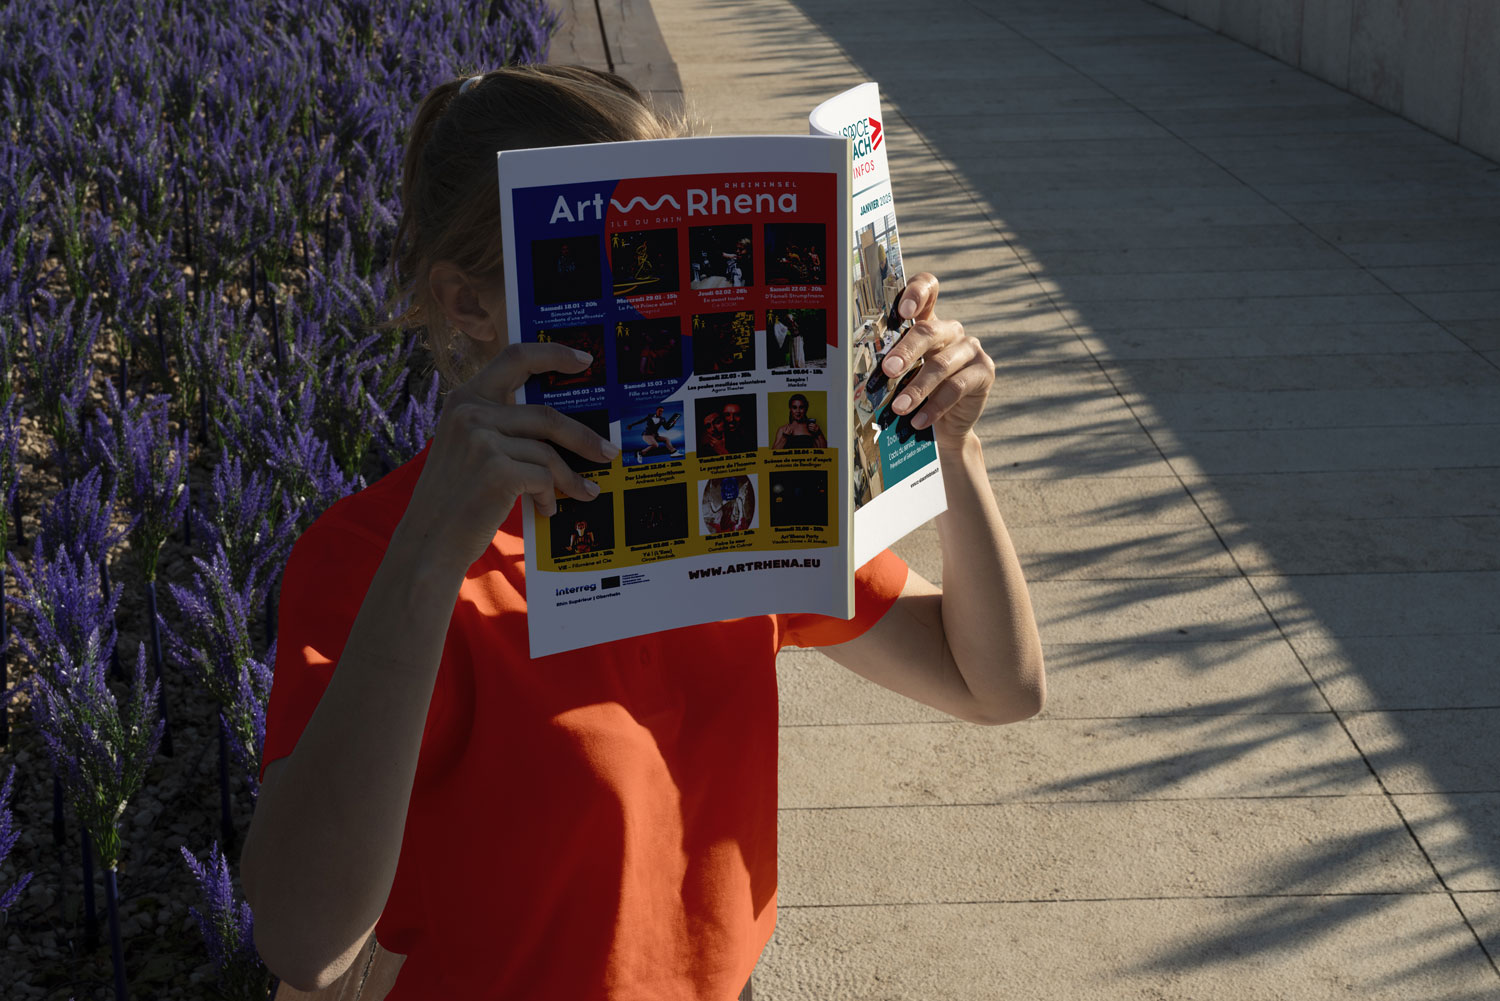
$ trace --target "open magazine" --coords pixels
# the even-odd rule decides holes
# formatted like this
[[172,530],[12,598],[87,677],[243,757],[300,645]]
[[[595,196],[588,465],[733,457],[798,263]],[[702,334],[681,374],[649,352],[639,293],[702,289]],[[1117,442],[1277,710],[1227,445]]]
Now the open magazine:
[[880,178],[886,178],[883,149],[821,125],[820,114],[848,98],[877,103],[872,84],[822,105],[813,116],[816,135],[695,138],[510,151],[498,154],[509,338],[517,342],[557,341],[590,353],[595,361],[584,373],[538,375],[524,387],[524,402],[551,405],[620,445],[623,454],[606,464],[564,452],[566,462],[602,488],[591,502],[562,497],[550,519],[522,505],[530,646],[533,658],[644,633],[739,617],[787,611],[852,617],[854,568],[944,507],[931,432],[916,432],[885,409],[895,389],[869,377],[897,334],[887,317],[902,282],[887,178],[880,213],[859,211],[854,193],[877,175],[862,164],[878,152]]

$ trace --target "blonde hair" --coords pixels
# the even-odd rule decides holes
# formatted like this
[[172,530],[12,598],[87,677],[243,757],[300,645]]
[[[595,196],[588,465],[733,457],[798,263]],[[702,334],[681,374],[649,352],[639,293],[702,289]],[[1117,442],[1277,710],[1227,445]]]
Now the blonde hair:
[[446,391],[469,380],[483,363],[468,348],[466,336],[450,328],[428,285],[433,263],[447,260],[472,279],[499,283],[502,279],[502,236],[494,156],[499,150],[676,137],[687,133],[687,122],[654,113],[638,90],[618,75],[575,66],[538,65],[489,71],[465,88],[465,79],[455,79],[432,90],[417,108],[404,156],[401,186],[401,212],[395,236],[390,328],[421,328]]

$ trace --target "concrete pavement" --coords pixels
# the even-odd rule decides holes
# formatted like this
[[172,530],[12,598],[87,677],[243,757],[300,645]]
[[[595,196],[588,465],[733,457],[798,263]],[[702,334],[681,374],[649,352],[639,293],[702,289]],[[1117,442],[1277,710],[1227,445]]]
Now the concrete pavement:
[[[782,658],[781,913],[778,930],[754,977],[759,999],[1357,999],[1491,1001],[1500,992],[1500,416],[1500,166],[1239,44],[1137,0],[937,0],[652,2],[688,101],[719,132],[803,132],[812,104],[866,78],[881,82],[904,257],[944,278],[943,307],[983,338],[1001,370],[983,430],[993,484],[1026,566],[1048,653],[1050,703],[1040,718],[1007,728],[971,727],[871,685],[812,652]],[[897,547],[916,569],[940,580],[935,533],[929,527]]]

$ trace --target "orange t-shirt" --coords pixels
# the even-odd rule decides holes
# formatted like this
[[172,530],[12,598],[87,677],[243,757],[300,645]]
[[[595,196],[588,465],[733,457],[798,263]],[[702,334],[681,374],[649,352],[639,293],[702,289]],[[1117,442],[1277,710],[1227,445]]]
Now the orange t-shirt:
[[[856,616],[849,621],[811,614],[761,616],[670,630],[531,660],[528,654],[524,568],[518,504],[463,582],[453,612],[425,725],[396,876],[375,933],[383,948],[407,956],[388,1001],[539,999],[563,1001],[709,1001],[736,998],[773,931],[776,898],[777,710],[775,655],[782,646],[828,646],[857,636],[884,615],[905,584],[907,565],[887,550],[858,571]],[[422,453],[371,486],[334,504],[298,539],[281,584],[276,658],[261,767],[292,752],[331,677],[358,610],[424,463],[431,441]]]

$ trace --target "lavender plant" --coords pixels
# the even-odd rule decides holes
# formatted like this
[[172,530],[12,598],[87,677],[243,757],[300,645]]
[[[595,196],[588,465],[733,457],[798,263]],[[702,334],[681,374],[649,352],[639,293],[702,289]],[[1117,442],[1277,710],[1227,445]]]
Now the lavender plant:
[[28,327],[24,386],[27,398],[37,402],[41,421],[50,434],[54,458],[67,479],[77,463],[85,405],[93,372],[92,352],[100,327],[100,314],[95,311],[88,297],[60,306],[53,297],[43,294],[42,312]]
[[190,906],[189,913],[196,921],[210,957],[218,968],[218,986],[222,996],[233,1001],[264,1001],[272,987],[272,977],[259,958],[253,935],[253,915],[249,906],[237,899],[227,860],[216,842],[211,847],[205,860],[201,862],[184,846],[180,851],[197,885],[204,910]]
[[[19,837],[19,831],[13,828],[13,814],[9,807],[17,767],[13,765],[7,775],[4,785],[0,789],[0,863],[6,859]],[[32,879],[35,874],[28,872],[21,876],[14,885],[0,894],[0,912],[6,911],[13,906]]]

